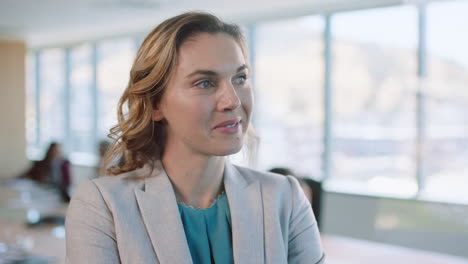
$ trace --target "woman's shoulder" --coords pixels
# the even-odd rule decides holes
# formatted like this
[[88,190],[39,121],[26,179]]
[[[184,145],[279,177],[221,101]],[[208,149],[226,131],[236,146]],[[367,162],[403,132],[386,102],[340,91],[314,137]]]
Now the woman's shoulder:
[[80,183],[74,191],[72,199],[87,200],[101,199],[108,200],[117,195],[124,198],[128,194],[133,194],[135,189],[141,189],[144,183],[143,168],[132,171],[113,176],[102,176],[97,178],[84,181]]
[[297,179],[292,176],[286,176],[269,172],[264,172],[240,166],[234,165],[238,172],[243,177],[249,182],[253,182],[257,181],[259,183],[263,199],[265,203],[269,203],[269,208],[275,208],[272,210],[279,210],[285,213],[284,215],[289,215],[295,207],[306,205],[308,205],[306,197],[305,197]]
[[272,189],[277,191],[282,190],[290,190],[292,185],[294,185],[297,181],[294,177],[281,175],[276,173],[266,172],[261,171],[241,166],[237,165],[233,165],[243,177],[244,176],[248,181],[259,181],[263,188],[267,188]]

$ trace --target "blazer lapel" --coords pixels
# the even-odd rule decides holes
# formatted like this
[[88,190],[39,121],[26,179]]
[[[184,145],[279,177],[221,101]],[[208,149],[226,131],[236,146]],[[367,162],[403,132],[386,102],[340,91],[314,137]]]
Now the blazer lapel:
[[234,263],[264,263],[264,238],[263,207],[260,185],[257,179],[248,181],[230,162],[226,161],[224,176],[224,183],[230,209],[231,213]]
[[160,162],[155,165],[154,170],[151,176],[145,180],[145,185],[144,190],[135,190],[138,205],[153,247],[160,263],[171,263],[192,264],[192,261],[181,219],[178,209],[175,195],[171,184]]

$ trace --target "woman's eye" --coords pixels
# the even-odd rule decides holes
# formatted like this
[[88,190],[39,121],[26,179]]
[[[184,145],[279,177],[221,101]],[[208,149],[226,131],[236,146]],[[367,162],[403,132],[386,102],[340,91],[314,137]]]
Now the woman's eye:
[[237,76],[235,79],[235,84],[241,85],[245,83],[247,78],[246,75],[239,75],[241,76]]
[[211,81],[205,80],[203,81],[202,81],[198,83],[197,84],[198,87],[203,88],[208,88],[212,87],[212,84],[209,82]]

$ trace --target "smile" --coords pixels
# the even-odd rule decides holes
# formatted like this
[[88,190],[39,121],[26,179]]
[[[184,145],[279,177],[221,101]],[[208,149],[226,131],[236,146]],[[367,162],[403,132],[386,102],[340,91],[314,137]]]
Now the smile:
[[235,123],[235,124],[224,126],[228,128],[237,126],[239,123]]
[[241,124],[242,119],[240,117],[238,118],[222,122],[218,124],[214,127],[214,129],[223,128],[228,128],[237,127],[240,122]]
[[242,121],[239,117],[238,119],[231,120],[223,122],[214,127],[214,130],[220,132],[224,134],[236,134],[239,132],[239,128]]

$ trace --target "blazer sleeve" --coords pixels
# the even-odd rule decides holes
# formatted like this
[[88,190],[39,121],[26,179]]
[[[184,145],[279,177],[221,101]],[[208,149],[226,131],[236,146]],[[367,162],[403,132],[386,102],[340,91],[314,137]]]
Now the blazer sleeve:
[[93,263],[105,264],[109,263],[120,263],[113,220],[112,215],[99,190],[93,181],[87,181],[79,186],[76,190],[69,206],[66,219],[66,262],[70,264]]
[[289,183],[291,188],[292,206],[292,210],[289,223],[288,250],[288,264],[320,264],[325,263],[325,255],[322,246],[320,236],[315,218],[312,211],[310,204],[307,199],[297,180],[291,176],[288,176]]

